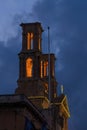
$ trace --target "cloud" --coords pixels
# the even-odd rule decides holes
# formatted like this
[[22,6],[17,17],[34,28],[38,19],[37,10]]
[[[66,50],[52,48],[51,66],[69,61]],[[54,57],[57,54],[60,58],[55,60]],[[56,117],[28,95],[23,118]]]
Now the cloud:
[[0,75],[1,73],[0,78],[0,93],[3,94],[14,93],[14,91],[17,86],[16,82],[18,77],[18,60],[17,53],[19,52],[21,44],[20,45],[20,41],[19,36],[18,37],[10,39],[7,44],[9,44],[9,46],[5,46],[5,43],[3,42],[1,43],[0,41]]
[[[26,16],[27,13],[31,13],[32,11],[32,7],[37,0],[30,1],[28,0],[24,1],[26,0],[7,0],[7,3],[6,0],[1,0],[0,3],[0,19],[1,17],[0,22],[0,41],[2,41],[7,42],[8,40],[9,39],[13,37],[13,38],[17,36],[16,34],[18,33],[16,33],[17,27],[17,23],[14,27],[13,22],[13,20],[15,16],[16,15],[21,16],[22,14],[22,17],[18,17],[21,18],[22,18],[22,20],[26,19],[24,16]],[[21,21],[21,19],[19,20]]]

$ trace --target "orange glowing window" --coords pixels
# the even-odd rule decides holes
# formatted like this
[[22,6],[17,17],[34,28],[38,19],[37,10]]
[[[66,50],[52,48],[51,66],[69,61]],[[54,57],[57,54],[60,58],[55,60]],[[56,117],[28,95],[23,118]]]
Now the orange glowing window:
[[41,70],[40,75],[41,73],[41,79],[43,76],[43,61],[41,61],[41,65],[40,66]]
[[28,77],[32,77],[33,64],[33,62],[31,58],[28,58],[26,61],[26,76]]
[[27,49],[30,50],[28,49],[33,49],[33,33],[28,33],[27,36]]
[[49,94],[48,93],[48,85],[49,84],[45,83],[45,93]]
[[44,76],[48,76],[48,62],[46,60],[44,63]]

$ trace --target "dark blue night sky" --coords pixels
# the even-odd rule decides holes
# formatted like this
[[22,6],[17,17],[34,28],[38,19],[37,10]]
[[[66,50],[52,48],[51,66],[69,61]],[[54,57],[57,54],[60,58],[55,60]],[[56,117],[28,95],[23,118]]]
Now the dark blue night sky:
[[59,83],[58,90],[59,93],[60,89],[60,85],[63,84],[64,86],[64,92],[67,96],[71,114],[71,118],[69,120],[69,130],[85,130],[87,127],[86,119],[87,115],[87,90],[86,86],[87,82],[87,1],[85,0],[35,0],[31,3],[27,0],[18,0],[8,0],[8,3],[5,3],[5,0],[1,0],[0,3],[0,18],[1,16],[0,23],[0,94],[3,94],[14,93],[14,91],[17,86],[18,71],[19,63],[17,54],[18,54],[21,49],[21,29],[18,25],[22,22],[35,22],[37,21],[41,22],[44,29],[43,38],[42,45],[43,43],[43,52],[47,51],[47,27],[50,26],[50,34],[51,48],[51,52],[55,53],[57,59],[56,64],[56,78]]

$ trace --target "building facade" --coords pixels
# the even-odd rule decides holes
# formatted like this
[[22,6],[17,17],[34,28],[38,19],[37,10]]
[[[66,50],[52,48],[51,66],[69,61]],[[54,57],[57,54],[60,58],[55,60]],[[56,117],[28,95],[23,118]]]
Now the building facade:
[[44,117],[32,103],[23,95],[19,95],[13,94],[15,95],[1,95],[0,98],[0,130],[39,130],[43,128],[49,129],[48,125],[46,122],[45,124],[46,120]]
[[[23,23],[20,25],[22,28],[22,48],[19,54],[18,53],[19,59],[19,76],[17,81],[18,85],[18,86],[15,91],[15,95],[10,95],[9,98],[10,102],[9,103],[7,99],[6,101],[6,94],[4,98],[2,95],[2,98],[5,102],[5,104],[0,102],[0,103],[2,107],[0,107],[1,113],[3,113],[1,117],[0,116],[0,121],[2,121],[2,117],[4,119],[3,114],[4,116],[4,111],[9,113],[11,114],[11,118],[10,118],[13,123],[15,127],[15,129],[8,127],[7,130],[20,130],[18,129],[27,130],[34,130],[32,129],[39,130],[43,130],[47,129],[52,130],[68,130],[68,119],[70,116],[70,114],[68,106],[67,99],[66,95],[62,94],[61,95],[57,95],[57,84],[58,84],[55,77],[55,56],[53,53],[49,54],[43,54],[42,49],[42,35],[43,29],[41,25],[41,23],[37,22],[35,23]],[[16,114],[20,113],[21,110],[21,114],[24,115],[16,120]],[[26,118],[28,121],[28,127],[26,124]],[[16,127],[16,125],[18,125],[21,127]],[[31,122],[32,124],[33,127],[31,127]],[[4,130],[3,127],[2,125],[2,130]],[[7,119],[8,121],[8,115],[7,117],[6,115]],[[20,99],[19,101],[18,103],[18,99]]]

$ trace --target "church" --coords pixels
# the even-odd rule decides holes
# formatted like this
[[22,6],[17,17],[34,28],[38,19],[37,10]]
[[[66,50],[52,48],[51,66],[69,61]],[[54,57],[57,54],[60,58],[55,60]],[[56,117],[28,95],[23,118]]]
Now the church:
[[11,95],[0,95],[0,130],[68,130],[68,119],[70,116],[70,114],[66,95],[62,92],[59,96],[57,93],[57,86],[58,84],[56,80],[55,73],[55,56],[53,53],[45,54],[42,51],[42,37],[43,29],[41,23],[37,22],[33,23],[21,23],[20,25],[22,29],[22,46],[20,51],[18,55],[19,59],[19,74],[17,82],[18,87],[15,89],[15,93]]

